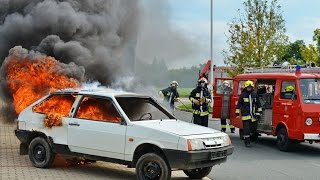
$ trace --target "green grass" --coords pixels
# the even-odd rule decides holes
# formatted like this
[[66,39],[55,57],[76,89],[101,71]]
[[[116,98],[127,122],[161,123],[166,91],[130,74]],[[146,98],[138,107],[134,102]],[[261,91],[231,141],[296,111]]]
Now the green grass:
[[[182,105],[182,104],[176,107],[178,107],[178,108],[185,111],[189,111],[192,112],[192,104],[186,104]],[[211,106],[209,107],[209,111],[211,114],[213,110]]]
[[193,88],[182,88],[178,87],[178,92],[181,98],[182,97],[189,97],[190,93],[191,92]]

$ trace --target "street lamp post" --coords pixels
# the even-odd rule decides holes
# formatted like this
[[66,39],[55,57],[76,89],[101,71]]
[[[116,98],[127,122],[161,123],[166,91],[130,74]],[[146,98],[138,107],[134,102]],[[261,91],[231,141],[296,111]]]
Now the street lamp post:
[[[210,82],[213,89],[213,82],[214,84],[213,79],[213,0],[211,0],[211,22],[210,27],[211,25],[210,30],[210,58],[211,62],[210,69]],[[213,93],[211,97],[212,107],[213,105]]]

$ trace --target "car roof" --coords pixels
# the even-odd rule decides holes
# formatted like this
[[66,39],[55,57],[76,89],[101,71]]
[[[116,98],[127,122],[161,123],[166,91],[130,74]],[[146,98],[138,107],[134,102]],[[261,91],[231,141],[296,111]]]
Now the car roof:
[[89,95],[93,95],[109,97],[116,96],[146,96],[144,95],[140,95],[135,93],[123,91],[122,90],[118,90],[107,88],[98,88],[96,89],[64,89],[53,92],[50,94],[76,94]]

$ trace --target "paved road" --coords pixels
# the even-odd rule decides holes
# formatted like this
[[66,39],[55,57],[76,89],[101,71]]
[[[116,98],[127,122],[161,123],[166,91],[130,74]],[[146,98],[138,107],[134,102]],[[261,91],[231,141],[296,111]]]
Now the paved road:
[[[277,140],[273,137],[264,135],[260,138],[258,143],[254,143],[252,148],[246,148],[240,139],[238,133],[233,134],[229,133],[235,148],[233,155],[229,156],[227,163],[215,166],[208,177],[215,180],[290,180],[320,180],[320,144],[301,143],[293,152],[282,152],[278,150],[275,144]],[[191,113],[180,112],[176,111],[175,114],[180,120],[191,121]],[[211,120],[208,126],[215,129],[219,129],[220,122],[216,120]]]
[[[275,145],[275,138],[264,136],[260,137],[260,142],[256,143],[250,148],[245,148],[242,141],[240,141],[237,134],[229,134],[235,147],[234,155],[229,156],[227,163],[222,164],[214,167],[207,179],[222,180],[298,180],[320,180],[320,145],[316,144],[310,145],[306,143],[299,145],[295,151],[290,153],[280,152]],[[27,156],[19,156],[18,142],[13,133],[14,125],[4,125],[0,123],[0,180],[4,180],[11,179],[15,180],[52,179],[58,180],[59,179],[135,179],[135,174],[134,169],[129,169],[124,166],[116,164],[101,162],[83,165],[68,165],[60,157],[56,158],[54,167],[50,169],[37,169],[32,166]],[[175,114],[179,119],[190,122],[192,114],[176,110]],[[188,179],[181,171],[173,172],[173,179],[181,180]],[[209,124],[211,128],[219,129],[219,121],[211,120]]]

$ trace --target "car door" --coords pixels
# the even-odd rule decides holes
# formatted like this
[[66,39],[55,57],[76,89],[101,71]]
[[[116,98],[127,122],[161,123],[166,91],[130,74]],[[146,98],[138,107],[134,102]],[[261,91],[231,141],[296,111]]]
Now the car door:
[[[229,118],[230,104],[230,98],[232,93],[233,83],[233,79],[231,78],[217,78],[215,79],[214,96],[214,103],[213,108],[214,106],[212,117],[215,118],[219,118],[223,117],[227,119]],[[224,88],[223,86],[224,82],[228,82],[229,86],[230,87]],[[228,88],[228,91],[225,90]]]
[[[275,127],[279,121],[285,122],[289,129],[295,129],[295,123],[294,119],[296,118],[297,114],[298,113],[294,110],[299,106],[299,101],[297,100],[296,89],[296,81],[294,80],[283,80],[282,79],[281,84],[280,92],[277,99],[272,103],[274,103],[273,108],[274,117],[275,121],[273,121],[273,126]],[[294,91],[289,93],[285,91],[286,87],[287,87],[291,85],[294,89]]]
[[104,157],[109,157],[117,159],[124,159],[125,139],[126,129],[127,127],[124,122],[122,117],[116,107],[111,98],[104,98],[92,96],[83,96],[77,108],[73,118],[69,121],[68,132],[68,144],[71,151],[86,154],[99,156]]

